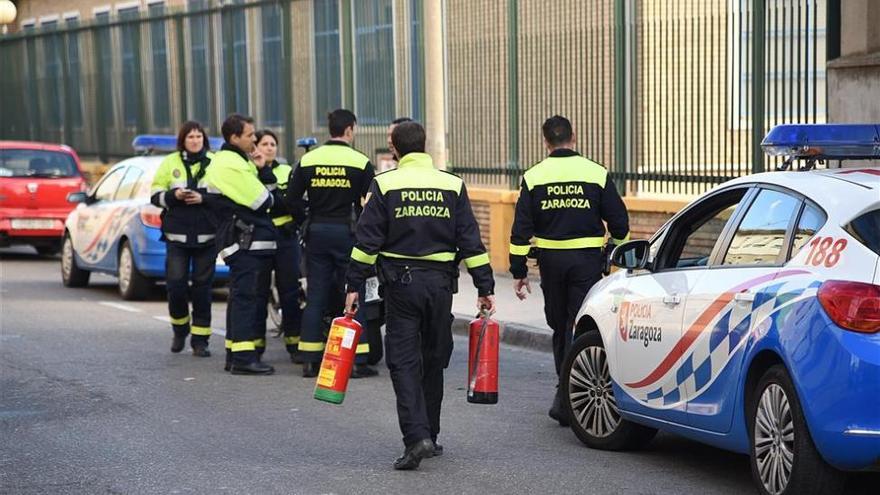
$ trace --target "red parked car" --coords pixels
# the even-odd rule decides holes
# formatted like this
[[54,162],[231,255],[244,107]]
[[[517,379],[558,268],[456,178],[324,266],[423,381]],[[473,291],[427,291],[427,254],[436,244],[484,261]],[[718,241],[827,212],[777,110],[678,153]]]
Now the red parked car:
[[68,146],[33,142],[0,141],[0,247],[15,245],[33,245],[41,255],[56,254],[60,250],[66,217],[77,204],[69,201],[69,194],[86,191],[87,187],[76,152]]

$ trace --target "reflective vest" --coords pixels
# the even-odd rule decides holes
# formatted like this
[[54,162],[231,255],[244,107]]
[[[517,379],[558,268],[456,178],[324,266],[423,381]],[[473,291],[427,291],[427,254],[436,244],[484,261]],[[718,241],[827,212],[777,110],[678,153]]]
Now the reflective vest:
[[523,278],[527,275],[526,260],[532,237],[537,248],[554,250],[602,248],[605,243],[605,221],[611,236],[611,242],[620,243],[629,239],[628,215],[627,210],[605,168],[569,149],[560,149],[525,172],[515,213],[510,242],[510,253],[511,271],[516,278]]
[[390,263],[415,264],[451,271],[456,270],[457,263],[463,260],[481,295],[493,294],[494,281],[488,255],[481,239],[479,226],[476,220],[462,179],[453,174],[435,169],[430,156],[424,153],[409,153],[400,160],[397,168],[377,175],[372,185],[356,230],[356,244],[352,251],[347,280],[348,287],[359,288],[368,272],[378,260]]
[[287,193],[290,175],[293,169],[290,165],[274,162],[272,165],[272,172],[276,179],[276,188],[274,194],[275,196],[274,203],[270,211],[270,215],[273,223],[277,228],[288,224],[294,220],[285,203],[284,199]]
[[162,222],[162,241],[194,246],[203,245],[214,241],[216,226],[215,216],[205,204],[188,205],[183,201],[177,199],[174,194],[175,189],[185,188],[205,193],[203,177],[214,155],[206,153],[201,160],[188,165],[183,160],[180,152],[174,152],[164,158],[154,176],[151,186],[151,203],[163,209],[161,216]]

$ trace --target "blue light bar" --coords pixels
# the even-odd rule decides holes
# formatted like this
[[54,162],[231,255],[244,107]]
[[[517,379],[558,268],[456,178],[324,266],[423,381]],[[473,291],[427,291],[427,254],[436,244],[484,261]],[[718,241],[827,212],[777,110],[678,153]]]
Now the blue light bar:
[[880,124],[792,124],[775,126],[763,139],[761,146],[765,153],[772,156],[783,156],[798,159],[880,159]]
[[311,147],[317,145],[317,139],[314,137],[305,137],[297,140],[295,145],[298,147]]
[[[132,146],[136,152],[150,152],[154,151],[163,152],[174,152],[177,148],[177,137],[172,135],[137,135],[132,142]],[[223,143],[222,138],[209,137],[210,148],[215,151],[219,150]]]

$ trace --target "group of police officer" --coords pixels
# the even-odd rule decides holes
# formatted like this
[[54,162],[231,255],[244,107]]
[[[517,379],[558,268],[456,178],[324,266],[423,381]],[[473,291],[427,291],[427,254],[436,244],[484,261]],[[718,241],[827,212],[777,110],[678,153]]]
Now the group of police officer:
[[[210,275],[216,248],[230,268],[230,297],[227,312],[227,370],[234,374],[270,374],[275,370],[260,359],[264,344],[269,275],[274,267],[281,303],[285,341],[295,360],[303,363],[303,377],[316,376],[325,343],[322,322],[340,282],[344,277],[346,311],[356,312],[368,276],[378,273],[386,306],[386,360],[396,396],[398,418],[405,448],[393,467],[403,471],[417,468],[422,460],[444,453],[438,442],[444,373],[453,351],[451,306],[462,261],[478,290],[477,309],[495,312],[493,274],[463,180],[437,168],[425,150],[425,128],[410,119],[397,119],[389,128],[388,143],[398,167],[375,176],[370,160],[352,147],[356,130],[356,115],[342,108],[328,114],[329,142],[305,154],[294,168],[276,162],[277,138],[267,130],[255,135],[253,120],[233,113],[220,128],[225,142],[219,152],[209,155],[205,133],[198,124],[186,123],[178,136],[179,151],[167,157],[155,179],[153,203],[164,208],[163,233],[168,246],[168,298],[174,337],[171,351],[181,352],[188,333],[195,356],[208,356],[207,343],[210,332]],[[530,291],[526,258],[536,254],[544,293],[546,319],[553,332],[553,349],[557,375],[570,344],[575,315],[589,288],[601,278],[607,254],[606,223],[612,246],[629,238],[627,211],[605,168],[573,151],[576,142],[570,121],[558,115],[545,121],[542,130],[549,156],[524,173],[510,240],[510,263],[517,297],[524,300]],[[299,247],[298,234],[306,240],[308,303],[300,321],[297,293]],[[365,364],[369,344],[358,343],[355,376],[371,376],[378,373]],[[563,394],[557,389],[549,415],[564,426]],[[190,275],[193,310],[190,322],[187,295]]]

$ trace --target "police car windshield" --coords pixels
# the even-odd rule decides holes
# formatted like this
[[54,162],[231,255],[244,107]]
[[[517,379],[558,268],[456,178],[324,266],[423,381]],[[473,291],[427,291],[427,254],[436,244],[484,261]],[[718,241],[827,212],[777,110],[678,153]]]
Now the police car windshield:
[[62,178],[79,176],[79,172],[72,156],[66,153],[42,150],[16,149],[0,149],[0,177]]

